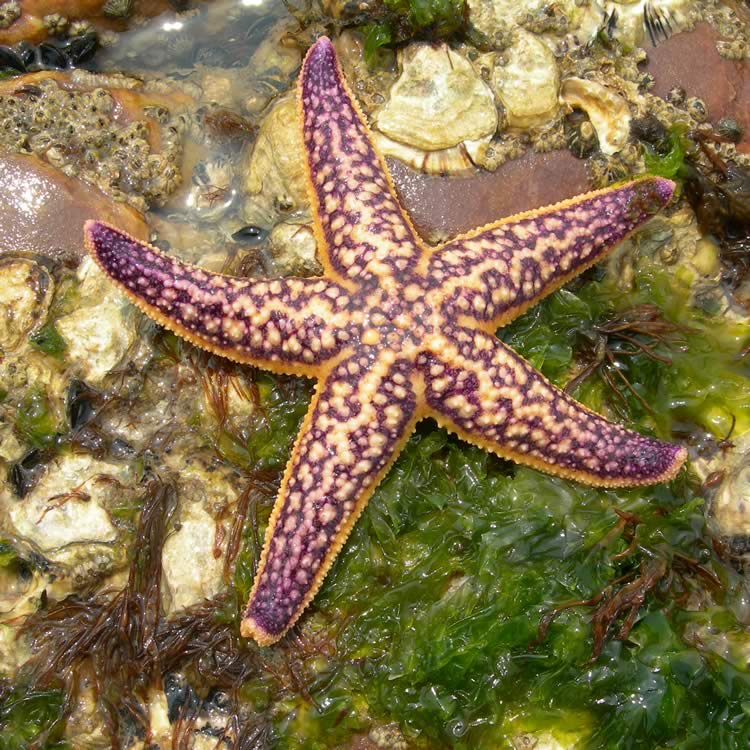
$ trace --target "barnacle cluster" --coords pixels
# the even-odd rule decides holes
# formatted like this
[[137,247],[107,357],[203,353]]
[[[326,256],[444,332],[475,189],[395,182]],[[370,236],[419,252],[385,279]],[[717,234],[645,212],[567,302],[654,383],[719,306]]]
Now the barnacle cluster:
[[8,0],[0,5],[0,29],[8,28],[12,23],[20,17],[21,13],[20,3],[16,0]]
[[[0,147],[14,153],[34,153],[69,175],[74,175],[95,185],[108,194],[142,209],[150,205],[162,205],[180,182],[180,162],[186,123],[185,118],[173,115],[164,107],[151,108],[142,119],[124,123],[115,115],[116,99],[106,88],[71,89],[53,77],[42,77],[30,85],[6,88],[0,96]],[[151,128],[158,129],[160,144],[158,152],[152,145]]]

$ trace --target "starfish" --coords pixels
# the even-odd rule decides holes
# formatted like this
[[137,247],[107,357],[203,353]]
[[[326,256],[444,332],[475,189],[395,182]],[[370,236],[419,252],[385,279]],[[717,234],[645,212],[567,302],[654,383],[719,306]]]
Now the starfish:
[[87,248],[99,265],[136,305],[153,319],[198,346],[232,360],[272,371],[317,378],[317,387],[289,459],[271,516],[252,591],[241,621],[241,634],[267,646],[282,637],[312,600],[373,491],[387,473],[419,420],[428,416],[459,437],[498,455],[549,473],[595,485],[615,487],[656,483],[673,478],[687,457],[685,448],[640,435],[603,419],[556,388],[495,336],[494,332],[604,256],[670,200],[675,184],[662,178],[643,178],[481,227],[434,249],[424,244],[401,207],[384,161],[373,146],[367,125],[347,85],[329,39],[322,37],[311,47],[303,63],[298,88],[308,186],[324,276],[313,278],[244,279],[211,273],[168,256],[104,223],[88,222],[85,228]]

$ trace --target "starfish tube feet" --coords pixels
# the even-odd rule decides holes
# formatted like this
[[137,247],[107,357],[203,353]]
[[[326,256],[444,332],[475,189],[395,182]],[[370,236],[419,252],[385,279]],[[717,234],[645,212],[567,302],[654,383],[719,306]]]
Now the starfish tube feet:
[[687,453],[684,447],[643,436],[610,422],[579,404],[548,381],[525,361],[493,336],[478,330],[447,327],[431,350],[420,355],[417,364],[425,379],[427,405],[437,421],[467,441],[501,456],[546,472],[598,486],[627,486],[659,483],[673,478],[686,460]]
[[366,350],[336,366],[313,401],[295,446],[270,520],[254,585],[241,623],[241,633],[264,645],[275,642],[291,627],[317,592],[327,572],[376,486],[397,456],[415,424],[416,396],[410,380],[414,365]]
[[231,277],[206,271],[163,254],[155,247],[147,245],[104,223],[89,221],[85,227],[85,238],[88,251],[105,273],[121,286],[129,298],[149,316],[182,337],[203,348],[238,362],[253,364],[278,372],[303,375],[339,353],[348,338],[344,322],[344,312],[350,301],[346,290],[334,281],[323,279],[288,278],[284,279],[248,279]]

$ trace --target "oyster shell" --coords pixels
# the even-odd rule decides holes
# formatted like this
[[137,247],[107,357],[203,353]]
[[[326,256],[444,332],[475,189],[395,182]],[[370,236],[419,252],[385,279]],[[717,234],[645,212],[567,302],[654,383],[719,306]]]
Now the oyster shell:
[[[227,534],[225,518],[231,519],[240,491],[229,470],[220,468],[199,456],[186,458],[184,455],[175,460],[173,468],[178,476],[179,511],[162,551],[163,588],[164,606],[167,614],[174,614],[202,601],[217,595],[226,585],[223,576]],[[189,560],[201,561],[196,565],[185,563]]]
[[55,326],[67,345],[66,358],[83,380],[92,385],[99,385],[108,373],[119,363],[136,339],[136,323],[132,308],[90,258],[86,258],[79,267],[78,274],[81,303],[74,311],[58,319]]
[[444,45],[413,44],[400,54],[401,75],[392,87],[387,102],[373,116],[377,144],[383,154],[394,156],[424,171],[446,173],[462,171],[472,166],[472,160],[479,161],[498,125],[498,118],[492,92],[465,57]]
[[261,125],[256,142],[245,154],[240,170],[244,177],[242,188],[245,196],[241,213],[246,223],[268,229],[274,226],[280,218],[308,210],[300,124],[294,97],[288,96],[280,100],[270,111]]
[[560,91],[560,101],[572,109],[580,109],[586,112],[596,134],[601,152],[608,155],[612,155],[622,150],[628,142],[630,135],[631,114],[627,103],[624,98],[602,84],[582,78],[570,77],[563,80]]
[[504,65],[498,60],[495,66],[492,79],[493,89],[504,107],[508,126],[514,128],[527,129],[544,124],[554,118],[558,110],[558,92],[560,84],[560,76],[556,59],[545,43],[539,37],[519,28],[514,35],[512,43],[506,54],[507,61]]
[[123,494],[123,486],[129,481],[130,471],[127,467],[99,460],[86,455],[62,454],[54,459],[36,486],[22,499],[13,498],[7,485],[0,491],[0,507],[7,520],[6,528],[17,538],[51,562],[71,570],[73,577],[83,579],[91,572],[99,573],[108,569],[117,554],[112,545],[119,536],[106,507],[114,498]]
[[[182,502],[178,522],[166,541],[162,550],[163,586],[163,601],[167,615],[179,612],[204,599],[214,597],[222,589],[223,550],[219,547],[220,557],[214,555],[215,545],[215,521],[201,502]],[[227,498],[216,491],[213,501],[223,501]],[[185,564],[188,560],[200,561],[197,565]]]
[[14,349],[37,327],[42,324],[46,318],[54,290],[54,283],[49,273],[34,261],[24,258],[0,257],[0,352]]

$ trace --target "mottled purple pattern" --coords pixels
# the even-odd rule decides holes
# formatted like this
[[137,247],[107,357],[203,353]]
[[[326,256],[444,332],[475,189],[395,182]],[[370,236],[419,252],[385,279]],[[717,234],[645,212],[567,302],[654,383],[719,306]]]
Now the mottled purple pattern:
[[442,331],[443,339],[438,346],[418,357],[417,364],[425,379],[427,404],[440,422],[462,434],[473,436],[490,448],[494,446],[499,454],[525,461],[554,473],[558,470],[583,475],[590,481],[638,484],[651,483],[664,478],[684,454],[684,448],[646,437],[609,422],[586,409],[555,387],[521,358],[492,335],[472,330],[446,326]]
[[333,270],[342,276],[354,279],[364,276],[382,276],[384,272],[403,271],[413,268],[419,257],[419,249],[407,219],[394,195],[390,191],[385,168],[373,147],[366,127],[360,118],[343,82],[332,43],[322,38],[310,51],[303,68],[300,93],[303,112],[303,133],[315,202],[319,205],[318,217],[327,248],[327,256]]
[[447,289],[446,302],[448,315],[465,314],[481,322],[501,321],[558,287],[568,278],[595,262],[669,202],[674,189],[674,183],[660,178],[652,178],[629,184],[554,207],[532,216],[472,232],[447,244],[434,253],[430,260],[428,275],[434,285]]
[[487,330],[507,321],[601,257],[669,200],[674,185],[654,177],[586,196],[484,228],[431,252],[416,240],[342,78],[331,42],[323,37],[310,51],[301,70],[300,100],[310,192],[321,258],[329,279],[237,279],[188,266],[103,224],[87,224],[87,242],[98,263],[150,316],[199,345],[232,358],[272,369],[318,377],[320,385],[296,443],[270,520],[264,548],[241,629],[262,644],[274,643],[295,621],[318,589],[354,522],[420,416],[430,414],[465,439],[514,460],[593,484],[616,485],[651,483],[673,476],[685,459],[685,451],[613,425],[574,402],[504,346]]
[[332,540],[341,539],[342,529],[350,527],[363,508],[365,499],[384,470],[396,456],[397,449],[415,415],[416,397],[411,383],[412,365],[404,360],[393,361],[371,348],[365,348],[357,355],[339,364],[330,375],[313,410],[309,424],[300,438],[298,448],[287,471],[284,490],[279,500],[273,534],[267,547],[267,556],[245,616],[254,620],[269,635],[280,635],[285,631],[302,602],[313,595],[322,582],[321,567],[330,565]]
[[344,313],[351,301],[347,292],[335,281],[324,279],[278,279],[262,280],[234,278],[211,273],[183,263],[104,224],[88,223],[87,230],[90,246],[103,269],[157,315],[167,325],[213,348],[226,351],[235,359],[264,360],[301,367],[320,364],[339,352],[342,346],[349,338]]

